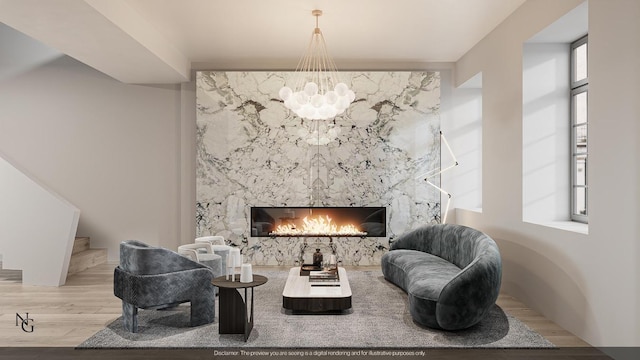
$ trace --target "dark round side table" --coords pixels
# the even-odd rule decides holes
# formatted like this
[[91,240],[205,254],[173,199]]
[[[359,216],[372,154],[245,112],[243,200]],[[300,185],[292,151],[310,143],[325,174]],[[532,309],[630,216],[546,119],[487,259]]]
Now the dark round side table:
[[[240,276],[236,274],[234,278],[235,281],[227,280],[225,276],[220,276],[213,279],[211,283],[219,288],[219,334],[243,334],[245,343],[247,340],[253,327],[254,313],[254,287],[265,284],[268,280],[265,276],[253,274],[253,281],[249,283],[243,283],[239,281]],[[250,311],[247,310],[248,297],[248,289],[251,289],[251,300]],[[244,289],[244,299],[240,293],[240,289]]]

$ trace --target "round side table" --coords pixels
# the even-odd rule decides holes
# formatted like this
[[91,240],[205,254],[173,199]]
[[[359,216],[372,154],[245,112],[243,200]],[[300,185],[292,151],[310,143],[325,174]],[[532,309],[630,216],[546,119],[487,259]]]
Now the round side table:
[[[243,334],[245,343],[246,342],[252,330],[254,321],[254,288],[261,285],[265,284],[268,280],[265,276],[253,274],[253,281],[248,283],[241,283],[239,280],[241,275],[237,274],[233,276],[235,281],[227,280],[225,276],[220,276],[213,279],[211,283],[219,288],[219,334]],[[248,289],[251,289],[251,301],[250,310],[247,309],[248,295]],[[240,289],[244,289],[244,299],[240,293]]]

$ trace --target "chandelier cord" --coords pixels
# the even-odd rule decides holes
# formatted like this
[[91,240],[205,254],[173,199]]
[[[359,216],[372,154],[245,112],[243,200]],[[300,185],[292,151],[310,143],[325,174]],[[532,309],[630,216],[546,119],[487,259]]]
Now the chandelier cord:
[[[318,129],[317,130],[318,145],[317,146],[317,184],[316,189],[317,187],[317,193],[316,197],[319,201],[320,197],[320,180],[319,182],[320,176],[320,133],[319,124],[317,124]],[[317,123],[318,121],[319,120],[314,121]]]

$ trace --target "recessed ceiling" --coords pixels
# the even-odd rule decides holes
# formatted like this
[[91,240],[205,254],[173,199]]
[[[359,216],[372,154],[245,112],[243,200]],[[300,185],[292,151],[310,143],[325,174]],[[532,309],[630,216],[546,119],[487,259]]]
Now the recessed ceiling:
[[325,13],[318,20],[330,52],[340,69],[387,67],[391,64],[426,64],[440,62],[455,62],[522,4],[526,0],[351,0],[347,1],[329,0],[234,0],[5,0],[0,3],[0,21],[124,82],[149,83],[188,81],[191,68],[226,70],[294,69],[308,42],[316,22],[310,11],[319,8]]

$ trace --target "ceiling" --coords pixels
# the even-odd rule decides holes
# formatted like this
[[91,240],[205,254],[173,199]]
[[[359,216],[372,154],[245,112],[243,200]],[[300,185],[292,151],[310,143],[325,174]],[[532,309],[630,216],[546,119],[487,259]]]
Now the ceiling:
[[0,21],[125,83],[177,83],[190,80],[191,69],[235,70],[293,70],[305,49],[316,23],[310,10],[321,9],[325,13],[318,19],[330,52],[340,70],[403,68],[414,68],[426,64],[456,61],[522,4],[524,0],[233,0],[0,0]]

